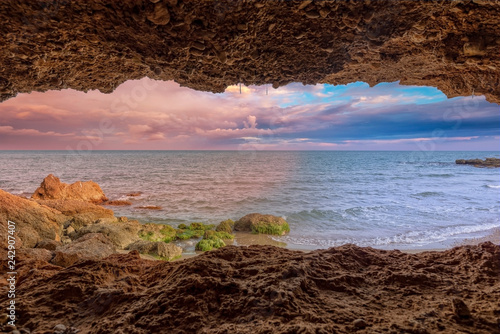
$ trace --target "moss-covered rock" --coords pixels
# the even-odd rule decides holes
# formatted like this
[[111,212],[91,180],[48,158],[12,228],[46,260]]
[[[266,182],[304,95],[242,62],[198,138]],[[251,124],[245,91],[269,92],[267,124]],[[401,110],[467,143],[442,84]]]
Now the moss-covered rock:
[[215,235],[212,235],[207,238],[205,238],[200,241],[196,244],[195,249],[198,251],[209,251],[215,248],[216,249],[226,246],[226,245],[223,240]]
[[213,230],[208,230],[204,232],[203,239],[208,239],[212,236],[214,236],[216,232]]
[[210,230],[214,228],[215,226],[212,224],[205,224],[198,222],[194,222],[190,224],[189,229],[192,230],[201,230],[205,231],[206,230]]
[[216,231],[221,232],[226,232],[230,234],[231,234],[233,229],[234,223],[235,222],[230,219],[220,222],[216,228]]
[[168,243],[176,239],[176,235],[177,235],[176,231],[172,226],[159,224],[148,223],[144,224],[139,232],[139,237],[144,240],[154,242],[162,241]]
[[234,235],[231,234],[223,231],[219,231],[209,230],[207,231],[205,231],[203,238],[204,239],[209,239],[212,237],[216,237],[220,239],[227,240],[232,240],[234,239]]
[[139,237],[144,240],[154,242],[162,241],[163,242],[168,243],[175,240],[186,240],[194,238],[199,238],[203,236],[205,232],[213,229],[214,225],[205,224],[201,223],[191,223],[188,227],[184,224],[180,224],[179,227],[185,227],[176,229],[171,226],[167,225],[148,223],[149,224],[144,224],[139,232]]
[[246,231],[254,233],[262,234],[281,235],[288,233],[290,229],[288,224],[283,218],[271,215],[265,215],[256,213],[252,213],[245,216],[240,219],[235,223],[234,228],[235,231]]
[[188,229],[189,227],[185,224],[182,223],[178,225],[178,229]]

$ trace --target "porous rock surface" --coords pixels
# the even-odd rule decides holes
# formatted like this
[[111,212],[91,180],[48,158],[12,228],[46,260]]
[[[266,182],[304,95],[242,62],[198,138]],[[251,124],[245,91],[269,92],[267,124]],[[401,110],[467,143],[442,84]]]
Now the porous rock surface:
[[115,247],[110,239],[102,233],[90,233],[83,236],[69,244],[58,247],[55,251],[54,257],[50,262],[58,266],[67,267],[83,259],[101,259],[117,252],[116,251]]
[[44,239],[48,239],[57,241],[61,241],[62,225],[68,218],[59,211],[45,206],[33,201],[11,194],[0,189],[0,233],[1,249],[7,248],[8,230],[8,221],[13,221],[15,228],[16,248],[25,247],[35,247],[36,244]]
[[[463,246],[440,252],[427,252],[416,254],[362,248],[349,245],[306,253],[268,246],[235,247],[229,246],[181,261],[168,263],[141,259],[138,252],[112,255],[105,259],[80,261],[67,268],[51,266],[40,261],[36,262],[36,270],[20,270],[23,274],[17,287],[18,299],[15,304],[20,315],[19,324],[39,333],[47,332],[60,323],[73,326],[81,333],[332,333],[466,333],[498,333],[500,289],[500,247],[491,243],[484,243],[478,246]],[[8,295],[1,294],[0,305],[4,305]]]
[[70,88],[83,91],[94,89],[109,93],[126,80],[147,77],[160,80],[174,80],[184,86],[203,91],[222,92],[226,87],[237,83],[282,86],[290,82],[344,84],[361,80],[371,84],[398,81],[405,85],[424,85],[437,87],[449,97],[461,95],[485,95],[489,101],[500,103],[500,2],[492,0],[418,1],[409,0],[345,1],[153,0],[23,1],[7,0],[0,3],[0,102],[22,92]]

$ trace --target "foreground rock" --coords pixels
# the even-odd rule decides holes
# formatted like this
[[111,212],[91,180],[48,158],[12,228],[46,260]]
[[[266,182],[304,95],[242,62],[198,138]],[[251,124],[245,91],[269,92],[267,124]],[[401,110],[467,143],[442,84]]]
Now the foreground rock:
[[262,234],[283,235],[290,231],[289,225],[283,218],[271,215],[265,215],[256,213],[252,213],[245,216],[238,220],[234,225],[234,231],[245,231]]
[[159,259],[169,261],[179,258],[182,254],[182,248],[170,243],[168,244],[162,241],[156,242],[147,241],[143,240],[138,240],[132,244],[127,247],[128,250],[135,250],[142,254],[146,254],[151,255]]
[[463,164],[472,165],[475,167],[500,167],[500,159],[496,158],[486,158],[485,160],[477,159],[472,159],[468,160],[460,159],[456,160],[456,164]]
[[[498,52],[500,37],[500,3],[494,0],[424,1],[403,0],[351,1],[245,1],[226,0],[202,2],[195,0],[108,1],[89,0],[85,1],[53,1],[41,6],[38,1],[0,1],[0,21],[3,29],[0,35],[0,102],[21,92],[56,90],[70,88],[83,91],[94,89],[109,93],[125,81],[148,77],[158,80],[174,80],[184,86],[203,91],[223,92],[227,86],[242,82],[246,84],[282,86],[290,82],[343,84],[360,81],[372,84],[399,81],[405,85],[424,85],[437,87],[449,97],[460,95],[485,95],[490,102],[500,103],[500,59]],[[116,103],[117,112],[130,107],[130,102]],[[140,90],[151,90],[151,84],[145,85]]]
[[16,247],[34,247],[40,241],[45,239],[61,241],[62,225],[69,219],[59,211],[39,204],[34,201],[29,200],[13,195],[0,189],[0,235],[2,248],[7,246],[7,220],[15,222],[17,234],[17,242]]
[[56,248],[55,255],[51,262],[52,263],[58,266],[67,267],[83,259],[91,259],[95,260],[104,258],[116,253],[115,247],[110,239],[100,233],[90,233],[76,240],[70,244]]
[[79,200],[99,204],[108,200],[104,193],[98,184],[92,181],[83,182],[79,181],[71,184],[62,183],[59,178],[51,174],[50,173],[43,181],[38,189],[37,188],[32,197],[33,199],[42,200]]
[[[485,243],[478,246],[464,246],[441,252],[428,252],[417,254],[362,248],[351,245],[306,253],[268,246],[235,247],[229,246],[188,259],[175,262],[165,262],[142,260],[137,252],[113,255],[105,259],[81,261],[65,269],[39,263],[36,270],[25,270],[19,279],[16,304],[20,317],[18,325],[40,333],[52,333],[53,328],[60,323],[73,326],[83,333],[237,333],[245,334],[266,333],[402,333],[466,333],[485,334],[498,333],[498,301],[500,297],[500,247],[491,243]],[[0,294],[0,305],[6,305],[7,294]]]

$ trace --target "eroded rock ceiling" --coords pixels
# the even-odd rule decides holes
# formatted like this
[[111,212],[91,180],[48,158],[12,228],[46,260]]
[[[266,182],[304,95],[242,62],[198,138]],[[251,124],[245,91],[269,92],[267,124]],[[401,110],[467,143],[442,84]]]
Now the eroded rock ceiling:
[[371,84],[398,81],[406,85],[424,85],[437,87],[450,97],[462,95],[485,95],[489,101],[500,103],[500,2],[480,0],[457,1],[269,1],[228,0],[220,1],[184,0],[162,0],[82,1],[55,0],[51,1],[0,1],[0,102],[22,92],[70,88],[83,91],[94,89],[109,93],[126,80],[148,77],[160,80],[174,80],[184,86],[203,91],[222,92],[227,86],[241,82],[246,85],[272,84],[274,88],[291,82],[343,84],[359,80]]

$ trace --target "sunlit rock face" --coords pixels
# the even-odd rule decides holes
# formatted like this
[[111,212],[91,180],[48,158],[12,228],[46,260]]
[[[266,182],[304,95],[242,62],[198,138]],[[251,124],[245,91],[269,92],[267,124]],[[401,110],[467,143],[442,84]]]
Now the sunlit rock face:
[[147,77],[162,80],[172,80],[197,90],[221,92],[228,86],[236,83],[281,86],[291,82],[343,84],[356,81],[372,83],[399,81],[403,84],[436,86],[450,97],[461,95],[485,95],[489,101],[500,103],[499,67],[500,29],[500,3],[496,1],[266,1],[221,1],[177,0],[63,1],[1,1],[0,8],[0,102],[22,92],[69,88],[85,91],[93,88],[108,93],[126,80]]

